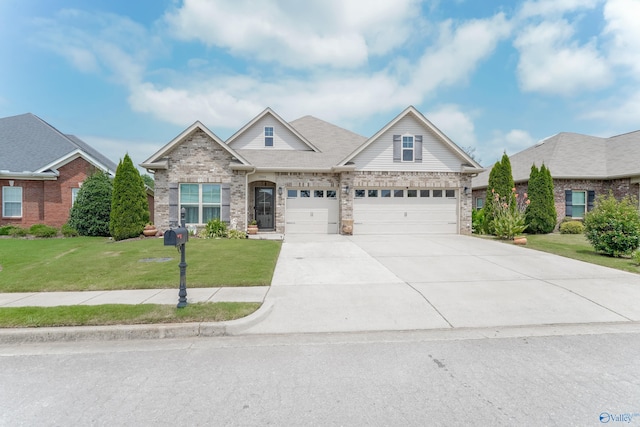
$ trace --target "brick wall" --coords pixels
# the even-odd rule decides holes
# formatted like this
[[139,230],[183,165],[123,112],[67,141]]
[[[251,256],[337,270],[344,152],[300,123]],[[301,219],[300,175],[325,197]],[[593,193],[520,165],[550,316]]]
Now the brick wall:
[[[38,180],[14,180],[14,186],[23,188],[23,218],[0,218],[0,225],[12,224],[27,228],[35,224],[42,223],[56,227],[60,227],[67,222],[72,203],[72,188],[79,188],[81,183],[91,174],[95,171],[95,167],[82,158],[78,158],[57,169],[61,175],[55,180],[46,181]],[[9,180],[0,180],[0,186],[9,186]]]

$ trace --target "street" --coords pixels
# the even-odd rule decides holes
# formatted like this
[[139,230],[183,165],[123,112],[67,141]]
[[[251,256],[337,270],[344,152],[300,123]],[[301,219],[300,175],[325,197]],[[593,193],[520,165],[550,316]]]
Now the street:
[[[332,425],[601,425],[600,416],[611,425],[640,425],[640,324],[586,325],[401,332],[246,336],[142,341],[64,342],[40,344],[0,345],[0,425]],[[617,417],[627,414],[630,424]]]

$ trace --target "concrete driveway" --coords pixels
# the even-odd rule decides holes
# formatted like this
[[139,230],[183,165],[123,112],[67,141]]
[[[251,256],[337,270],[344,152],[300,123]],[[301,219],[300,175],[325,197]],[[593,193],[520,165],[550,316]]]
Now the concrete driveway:
[[283,244],[271,287],[267,294],[263,309],[268,311],[264,318],[242,333],[292,333],[427,329],[640,321],[640,276],[494,241],[466,236],[448,235],[383,236],[287,235]]

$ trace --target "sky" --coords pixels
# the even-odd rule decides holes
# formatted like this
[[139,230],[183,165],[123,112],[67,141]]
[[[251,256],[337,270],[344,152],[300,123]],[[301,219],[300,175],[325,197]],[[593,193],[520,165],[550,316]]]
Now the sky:
[[0,118],[31,112],[64,133],[77,135],[116,163],[127,153],[139,165],[198,119],[224,140],[269,106],[287,122],[309,114],[369,138],[411,104],[457,144],[471,152],[482,165],[489,167],[505,152],[510,156],[560,131],[607,137],[640,130],[640,0],[260,0],[0,0]]

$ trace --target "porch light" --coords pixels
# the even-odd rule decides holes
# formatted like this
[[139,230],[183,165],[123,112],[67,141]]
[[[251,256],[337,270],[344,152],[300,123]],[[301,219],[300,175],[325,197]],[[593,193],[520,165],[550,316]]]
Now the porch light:
[[346,183],[343,187],[343,192],[346,194],[350,193],[349,192],[349,185],[347,184]]
[[278,187],[278,190],[277,191],[279,196],[282,196],[283,192],[283,188],[282,187]]

